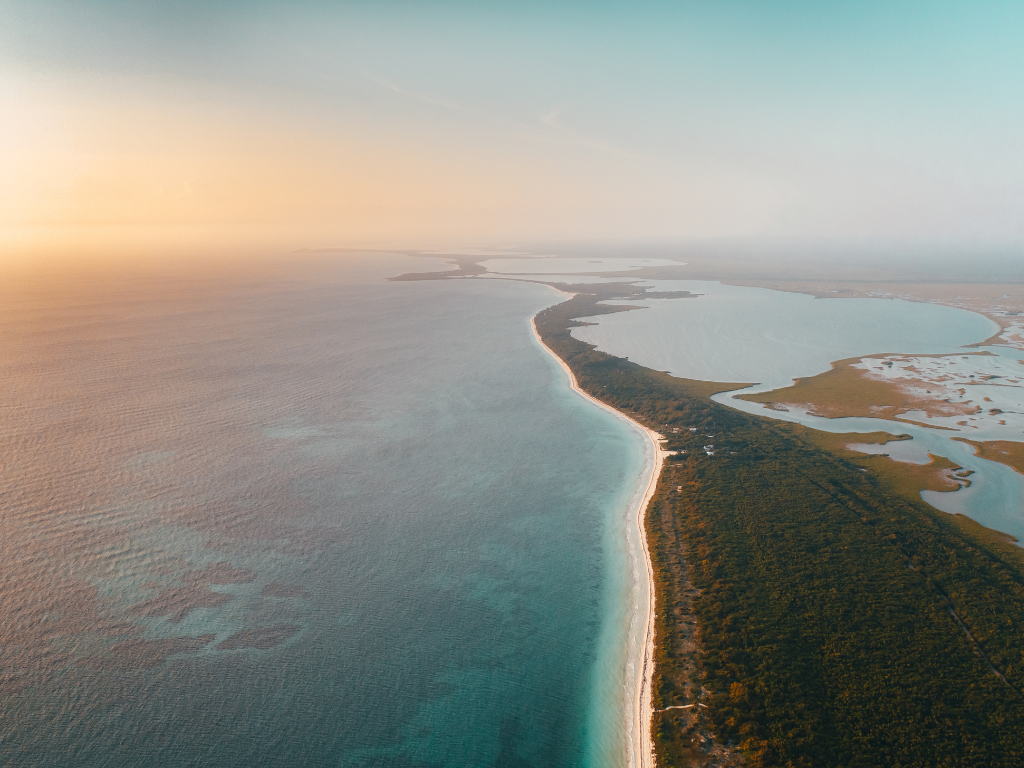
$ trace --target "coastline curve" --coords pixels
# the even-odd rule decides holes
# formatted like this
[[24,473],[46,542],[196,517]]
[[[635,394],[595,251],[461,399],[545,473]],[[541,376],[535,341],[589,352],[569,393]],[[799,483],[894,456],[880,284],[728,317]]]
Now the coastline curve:
[[662,444],[663,436],[628,417],[627,415],[594,397],[580,387],[572,369],[544,341],[537,330],[535,318],[531,318],[531,327],[538,343],[556,360],[568,376],[571,389],[597,406],[623,420],[649,440],[653,448],[653,460],[645,491],[636,509],[630,511],[630,517],[637,525],[641,545],[643,564],[647,578],[646,602],[641,615],[643,643],[642,657],[632,710],[630,718],[628,764],[632,768],[654,768],[656,762],[651,732],[652,712],[652,691],[654,648],[655,591],[653,567],[645,526],[646,511],[657,487],[667,453]]

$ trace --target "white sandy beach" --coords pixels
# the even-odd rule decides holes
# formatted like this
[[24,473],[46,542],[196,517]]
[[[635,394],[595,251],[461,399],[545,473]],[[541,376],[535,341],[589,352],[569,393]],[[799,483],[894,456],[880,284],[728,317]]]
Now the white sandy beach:
[[643,555],[643,567],[647,577],[647,584],[645,605],[640,606],[639,620],[644,641],[637,651],[641,657],[631,666],[639,671],[639,679],[634,689],[636,694],[630,722],[628,765],[632,768],[653,768],[655,761],[651,734],[655,596],[654,591],[653,568],[646,535],[645,524],[646,509],[655,492],[667,451],[662,446],[663,437],[582,390],[569,366],[544,343],[536,329],[535,321],[530,321],[537,339],[567,373],[572,389],[601,408],[628,422],[632,427],[643,433],[653,446],[652,458],[644,468],[644,475],[647,479],[645,492],[636,507],[630,511],[630,516],[637,524]]

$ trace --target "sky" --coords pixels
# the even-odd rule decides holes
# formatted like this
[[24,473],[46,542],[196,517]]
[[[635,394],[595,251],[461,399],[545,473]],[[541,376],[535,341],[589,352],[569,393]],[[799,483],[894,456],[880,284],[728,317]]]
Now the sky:
[[0,258],[250,248],[511,246],[533,240],[642,241],[738,240],[951,243],[985,249],[1024,245],[1024,4],[1017,2],[741,2],[610,3],[606,2],[290,2],[214,0],[184,2],[0,0]]

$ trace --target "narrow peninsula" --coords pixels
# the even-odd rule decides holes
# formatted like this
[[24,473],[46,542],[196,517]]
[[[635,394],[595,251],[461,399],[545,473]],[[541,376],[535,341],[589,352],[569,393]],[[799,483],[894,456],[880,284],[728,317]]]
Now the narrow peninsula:
[[1007,538],[962,516],[945,514],[921,500],[920,488],[958,485],[957,467],[936,461],[913,476],[898,470],[889,458],[855,453],[844,446],[856,436],[824,435],[802,426],[753,415],[713,402],[710,396],[742,385],[681,379],[602,352],[570,334],[586,317],[641,308],[608,301],[667,298],[629,282],[547,283],[572,297],[537,314],[533,325],[543,344],[563,362],[579,390],[663,438],[667,455],[641,519],[645,528],[653,579],[653,668],[650,672],[649,728],[653,761],[659,766],[1020,766],[1024,758],[1024,551]]
[[656,610],[651,733],[658,766],[1020,765],[1024,760],[1024,559],[1019,548],[967,519],[936,511],[896,474],[869,470],[883,457],[854,458],[849,451],[817,441],[809,429],[739,412],[711,401],[711,394],[737,386],[680,379],[601,352],[570,335],[582,318],[624,309],[601,302],[633,296],[635,287],[606,284],[557,285],[574,297],[537,314],[536,331],[573,373],[580,389],[664,436],[670,453],[644,518],[653,565]]

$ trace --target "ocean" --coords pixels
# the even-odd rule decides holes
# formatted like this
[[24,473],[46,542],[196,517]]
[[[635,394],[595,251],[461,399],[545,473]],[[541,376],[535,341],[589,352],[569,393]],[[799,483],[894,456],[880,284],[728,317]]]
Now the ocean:
[[543,286],[494,281],[386,282],[391,274],[447,268],[438,261],[376,254],[314,257],[253,267],[6,283],[0,298],[0,617],[0,765],[30,766],[612,766],[625,762],[628,693],[626,635],[636,586],[627,543],[627,508],[643,469],[644,445],[629,426],[570,391],[564,373],[530,333],[531,315],[562,298]]

